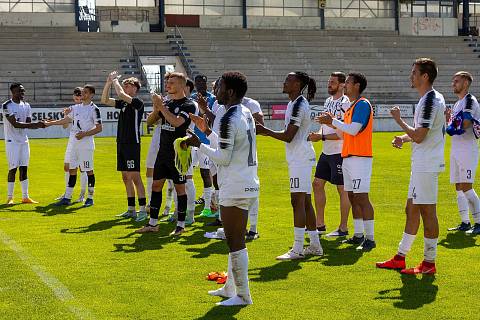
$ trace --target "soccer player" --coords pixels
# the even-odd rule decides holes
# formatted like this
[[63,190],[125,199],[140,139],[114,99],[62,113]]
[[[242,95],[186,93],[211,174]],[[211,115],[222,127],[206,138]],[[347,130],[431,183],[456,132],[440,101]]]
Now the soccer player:
[[[348,216],[350,208],[350,202],[348,198],[348,194],[344,189],[344,185],[342,167],[343,159],[341,155],[343,144],[343,135],[330,126],[322,125],[318,133],[310,133],[309,138],[311,142],[323,141],[322,145],[323,149],[317,164],[313,186],[317,218],[316,223],[318,232],[322,234],[326,232],[324,216],[326,201],[325,184],[329,182],[336,186],[338,192],[340,197],[340,208],[341,218],[339,228],[326,236],[331,237],[342,237],[348,235]],[[340,121],[344,121],[344,112],[350,108],[350,102],[344,91],[346,76],[343,72],[333,72],[329,77],[327,90],[330,96],[325,102],[324,110]]]
[[186,136],[186,131],[190,124],[189,113],[195,113],[195,105],[185,95],[186,78],[184,74],[176,72],[166,74],[166,87],[170,100],[164,102],[162,97],[152,92],[152,98],[154,110],[147,118],[147,124],[150,125],[154,124],[161,120],[161,129],[160,146],[155,164],[154,173],[154,178],[152,186],[152,194],[150,202],[150,221],[142,228],[135,231],[139,233],[158,232],[158,216],[162,201],[162,190],[165,183],[166,179],[172,179],[176,190],[178,207],[177,208],[178,219],[176,228],[170,235],[179,235],[184,232],[186,211],[187,207],[187,197],[185,187],[186,180],[184,175],[180,174],[175,166],[175,160],[174,141],[178,138],[182,138]]
[[71,128],[70,135],[72,139],[72,144],[69,182],[66,188],[64,197],[56,205],[61,206],[70,205],[73,191],[77,178],[77,167],[82,171],[87,171],[88,187],[88,195],[83,207],[89,207],[94,204],[93,199],[95,183],[94,166],[94,151],[95,147],[94,140],[94,136],[103,130],[100,109],[92,102],[93,97],[95,93],[95,88],[87,83],[82,90],[82,103],[73,106],[67,109],[64,119],[46,121],[47,126],[68,124],[73,121]]
[[10,85],[11,99],[2,104],[2,110],[4,118],[4,135],[8,165],[7,204],[14,205],[14,187],[17,168],[19,169],[19,179],[22,191],[22,203],[27,203],[34,204],[39,202],[30,199],[28,191],[28,167],[30,156],[30,152],[29,141],[26,129],[32,129],[45,128],[45,122],[32,122],[32,115],[30,105],[24,101],[25,89],[21,83],[13,83]]
[[[201,216],[208,217],[214,217],[215,213],[211,209],[211,202],[213,190],[209,167],[209,160],[207,156],[200,151],[196,150],[196,158],[198,162],[202,179],[204,184],[203,195],[197,200],[196,204],[204,204],[204,208],[201,213]],[[204,75],[198,75],[194,77],[195,91],[191,93],[191,98],[198,103],[199,99],[202,97],[206,100],[208,108],[211,110],[216,98],[211,92],[207,91],[207,77]],[[210,143],[205,134],[196,128],[195,131],[196,135],[200,138],[201,142],[208,145]]]
[[361,95],[367,86],[367,79],[362,73],[349,73],[345,83],[345,92],[352,104],[350,108],[345,112],[344,121],[335,119],[333,115],[329,113],[323,113],[316,119],[320,124],[331,125],[343,132],[343,139],[342,154],[343,162],[342,167],[344,182],[344,188],[348,193],[349,198],[352,208],[354,223],[354,234],[351,238],[344,240],[344,243],[358,245],[357,250],[369,251],[376,247],[374,239],[374,209],[369,199],[370,183],[372,171],[372,144],[373,122],[373,109],[369,101]]
[[[148,217],[146,210],[146,201],[145,190],[140,173],[140,157],[141,153],[140,132],[141,123],[144,111],[144,103],[140,98],[136,97],[141,86],[139,81],[136,77],[131,77],[123,80],[120,85],[118,72],[114,71],[109,74],[103,90],[101,102],[108,106],[114,107],[120,111],[117,129],[117,171],[121,172],[127,195],[127,203],[128,207],[127,211],[117,216],[128,218],[134,218],[137,222],[146,220]],[[119,99],[112,99],[109,95],[110,89],[112,85]],[[139,206],[139,212],[135,212],[135,189],[137,194]]]
[[[70,135],[69,137],[65,154],[64,159],[65,184],[66,188],[68,185],[69,177],[71,152],[73,141],[72,137]],[[80,194],[78,200],[74,202],[84,202],[84,199],[87,187],[87,176],[86,172],[80,172],[81,189]],[[75,87],[73,93],[73,97],[74,105],[82,103],[81,97],[82,93],[82,87]],[[72,123],[62,125],[64,129],[70,128]],[[55,200],[59,200],[63,198],[65,194],[63,194]]]
[[[460,128],[454,132],[447,130],[447,133],[452,136],[451,140],[450,163],[450,183],[455,184],[457,196],[457,203],[461,219],[461,223],[456,227],[448,229],[451,231],[467,231],[467,233],[476,235],[480,233],[480,201],[478,196],[473,188],[474,179],[478,162],[478,144],[472,128],[472,119],[476,120],[480,119],[480,108],[477,99],[469,91],[473,78],[471,74],[464,71],[460,71],[453,76],[452,83],[453,90],[459,100],[456,102],[451,111],[451,116],[447,120],[449,124],[449,129],[453,127],[455,119],[461,117],[463,121]],[[471,227],[469,216],[469,207],[475,223],[473,227]]]
[[[323,256],[323,251],[316,228],[315,215],[311,200],[311,173],[316,161],[312,142],[307,139],[310,131],[310,107],[309,103],[314,97],[316,90],[315,80],[303,72],[291,72],[286,78],[283,87],[283,93],[288,94],[290,100],[285,115],[285,129],[281,131],[274,131],[257,123],[257,134],[268,136],[285,142],[286,148],[286,155],[290,179],[291,202],[294,216],[294,243],[292,249],[286,253],[277,257],[277,260],[286,260],[301,259],[308,255]],[[304,249],[305,226],[310,238],[310,245]],[[307,98],[302,94],[307,90]]]
[[[406,223],[402,239],[399,245],[397,253],[392,259],[375,264],[378,268],[395,269],[400,269],[402,274],[434,274],[436,270],[435,265],[439,228],[436,212],[436,207],[438,191],[438,177],[440,172],[444,170],[445,164],[444,160],[445,104],[443,96],[432,87],[437,75],[437,66],[433,60],[426,58],[420,58],[414,62],[410,76],[411,86],[416,89],[421,98],[415,108],[414,117],[414,127],[409,126],[402,118],[398,107],[393,107],[390,112],[393,118],[406,134],[399,136],[395,136],[392,142],[393,147],[400,148],[407,142],[412,142],[411,173],[406,206]],[[417,234],[420,222],[420,217],[422,217],[424,229],[424,260],[417,267],[406,269],[405,258],[411,247]]]
[[218,93],[219,103],[225,106],[226,112],[220,120],[220,133],[219,137],[209,128],[203,118],[190,115],[199,129],[205,132],[210,141],[210,145],[201,144],[199,138],[192,134],[189,143],[197,147],[216,163],[218,172],[218,181],[220,189],[219,202],[227,243],[229,247],[228,272],[227,281],[223,287],[209,292],[209,295],[225,297],[230,298],[217,304],[223,306],[247,305],[252,304],[248,282],[248,253],[245,243],[245,232],[249,209],[258,196],[259,186],[259,180],[257,174],[257,164],[255,122],[249,110],[241,105],[242,98],[247,90],[247,81],[244,75],[238,72],[226,72],[222,76]]

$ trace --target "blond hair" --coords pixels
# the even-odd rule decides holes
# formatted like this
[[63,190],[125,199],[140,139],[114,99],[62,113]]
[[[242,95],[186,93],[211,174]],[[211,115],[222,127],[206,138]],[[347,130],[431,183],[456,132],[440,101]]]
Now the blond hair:
[[468,81],[469,85],[473,82],[473,78],[472,74],[466,71],[459,71],[453,76],[456,77],[458,76]]
[[168,80],[171,78],[179,78],[182,82],[185,87],[187,81],[187,77],[182,73],[178,72],[167,72],[165,76],[165,79]]

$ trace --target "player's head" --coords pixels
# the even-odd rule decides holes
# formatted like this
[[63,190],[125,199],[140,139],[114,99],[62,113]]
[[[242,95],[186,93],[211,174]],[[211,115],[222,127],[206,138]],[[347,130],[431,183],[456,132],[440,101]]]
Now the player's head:
[[367,80],[364,74],[356,72],[353,72],[349,73],[345,81],[345,94],[350,97],[357,97],[361,95],[366,88],[367,86]]
[[92,85],[88,84],[84,86],[82,90],[82,100],[83,102],[87,102],[92,100],[94,95],[95,95],[95,89]]
[[296,71],[298,72],[292,72],[288,74],[284,82],[283,93],[290,94],[296,94],[300,95],[304,94],[305,90],[307,90],[307,95],[306,97],[309,102],[314,98],[316,91],[316,83],[314,79],[308,76],[308,74],[304,72]]
[[186,85],[184,91],[186,96],[189,97],[194,89],[194,82],[190,79],[188,78],[186,81]]
[[219,88],[217,94],[217,100],[219,104],[224,105],[232,105],[232,103],[242,100],[246,93],[248,88],[247,80],[244,74],[240,72],[236,71],[230,71],[223,74],[219,83]]
[[329,79],[328,78],[327,88],[329,95],[333,96],[334,95],[341,91],[343,92],[345,84],[346,77],[345,73],[341,72],[333,72],[332,74],[331,72]]
[[21,83],[15,82],[10,85],[10,89],[12,97],[15,100],[23,100],[24,98],[25,93],[25,89],[23,85]]
[[221,77],[218,77],[214,82],[213,86],[212,87],[212,91],[215,96],[218,94],[220,79],[221,81]]
[[184,91],[186,84],[186,77],[183,73],[175,72],[170,72],[165,75],[166,85],[166,89],[167,93],[171,96],[173,95],[177,95],[184,92]]
[[203,94],[206,93],[207,89],[207,78],[205,75],[201,74],[200,75],[196,75],[194,79],[195,87],[197,91]]
[[132,97],[136,95],[140,89],[141,87],[140,81],[136,78],[135,77],[131,77],[126,79],[125,78],[122,82],[122,85],[124,92],[128,95]]
[[413,88],[419,88],[426,85],[433,85],[438,73],[438,69],[436,63],[432,59],[428,58],[419,58],[413,63],[411,72],[410,76],[411,86]]
[[73,91],[73,95],[72,97],[75,104],[78,104],[82,102],[82,88],[80,87],[75,87]]
[[473,81],[473,77],[472,76],[469,72],[463,71],[458,71],[452,78],[452,85],[453,91],[456,95],[457,94],[464,92],[468,92],[470,86]]

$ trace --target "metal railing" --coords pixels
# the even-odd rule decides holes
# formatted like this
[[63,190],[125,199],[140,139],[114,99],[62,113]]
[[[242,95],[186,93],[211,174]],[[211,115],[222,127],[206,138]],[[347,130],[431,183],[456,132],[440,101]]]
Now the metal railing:
[[183,65],[186,70],[188,76],[193,79],[196,73],[193,69],[188,60],[188,58],[184,51],[182,47],[184,43],[184,40],[182,35],[178,26],[175,26],[174,31],[174,36],[177,53]]
[[135,45],[132,45],[132,54],[134,58],[138,68],[140,69],[140,78],[141,82],[145,84],[145,74],[142,62],[141,61],[140,56]]
[[52,13],[59,12],[63,13],[68,12],[74,12],[75,0],[0,0],[0,12],[48,12]]

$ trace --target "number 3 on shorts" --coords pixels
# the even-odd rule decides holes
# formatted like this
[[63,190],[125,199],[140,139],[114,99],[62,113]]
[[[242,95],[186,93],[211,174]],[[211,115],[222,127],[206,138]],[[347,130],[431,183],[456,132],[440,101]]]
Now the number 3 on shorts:
[[362,179],[355,179],[351,180],[353,181],[353,188],[354,190],[358,190],[360,188],[361,180]]

